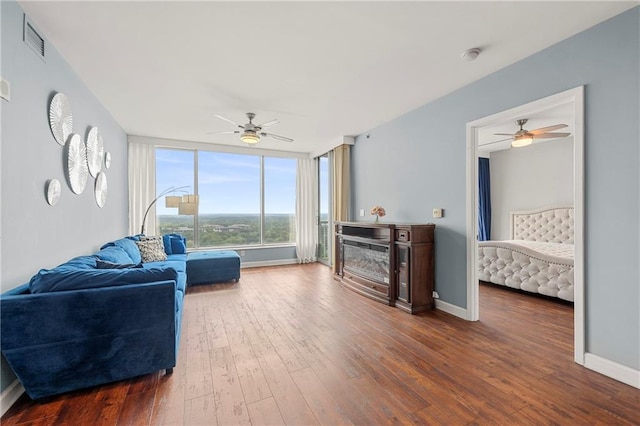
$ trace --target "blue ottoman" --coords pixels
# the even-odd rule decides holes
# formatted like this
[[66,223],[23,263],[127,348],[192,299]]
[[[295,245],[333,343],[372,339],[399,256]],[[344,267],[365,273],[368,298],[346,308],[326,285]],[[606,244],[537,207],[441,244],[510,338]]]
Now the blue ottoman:
[[219,282],[238,281],[240,277],[240,256],[234,251],[212,251],[192,252],[188,253],[186,262],[187,284],[192,285],[214,283]]

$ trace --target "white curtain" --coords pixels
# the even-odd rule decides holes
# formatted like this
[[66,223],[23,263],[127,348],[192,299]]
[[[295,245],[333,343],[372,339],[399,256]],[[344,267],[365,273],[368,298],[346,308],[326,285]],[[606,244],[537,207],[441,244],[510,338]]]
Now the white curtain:
[[[150,203],[154,200],[156,191],[155,184],[156,177],[155,172],[155,146],[149,144],[133,143],[129,142],[128,147],[128,175],[129,197],[129,234],[134,235],[141,232],[142,223],[145,212]],[[155,235],[156,223],[155,206],[153,206],[149,212],[145,225],[145,234],[150,235]]]
[[296,192],[296,252],[299,263],[308,263],[316,261],[317,229],[317,180],[316,163],[315,159],[307,158],[299,158],[297,165]]
[[[330,156],[333,187],[332,210],[334,222],[349,221],[350,194],[351,176],[351,145],[344,144],[337,147],[330,152]],[[335,259],[335,244],[331,244],[331,259]],[[334,261],[333,268],[335,272],[336,265]]]

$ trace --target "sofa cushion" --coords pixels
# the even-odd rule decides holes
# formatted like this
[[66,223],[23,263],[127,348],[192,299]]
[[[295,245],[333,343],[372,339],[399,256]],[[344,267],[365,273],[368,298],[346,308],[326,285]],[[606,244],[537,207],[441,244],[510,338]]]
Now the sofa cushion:
[[89,270],[71,269],[58,267],[50,270],[41,270],[31,278],[29,285],[31,293],[38,293],[84,289],[127,285],[169,280],[178,281],[178,272],[171,268],[138,268],[102,270],[98,269]]
[[164,250],[164,246],[162,241],[162,237],[159,236],[155,237],[146,237],[140,240],[135,242],[139,248],[143,263],[159,261],[163,261],[167,259],[167,255]]
[[131,259],[133,263],[137,264],[142,262],[140,251],[135,241],[127,238],[123,238],[113,242],[116,246],[120,247],[128,254]]
[[127,264],[135,263],[127,253],[125,250],[120,247],[116,246],[109,246],[102,249],[94,255],[99,259],[107,262]]
[[96,268],[97,257],[91,255],[89,256],[79,256],[73,258],[58,267],[66,266],[70,269],[92,269]]

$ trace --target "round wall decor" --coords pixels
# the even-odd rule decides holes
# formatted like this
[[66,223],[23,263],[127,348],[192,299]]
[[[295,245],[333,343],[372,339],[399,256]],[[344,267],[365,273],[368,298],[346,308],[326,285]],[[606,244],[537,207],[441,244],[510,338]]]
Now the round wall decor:
[[50,128],[57,143],[64,146],[69,136],[73,130],[73,124],[72,113],[70,103],[66,95],[62,93],[57,93],[51,100],[49,108],[49,118]]
[[86,147],[79,134],[72,134],[67,144],[67,177],[71,190],[76,194],[81,194],[84,190],[88,177],[88,170],[86,152]]
[[105,168],[108,169],[111,167],[111,162],[112,160],[110,152],[106,152],[104,158]]
[[97,205],[101,208],[105,205],[108,191],[107,180],[106,174],[104,172],[100,172],[97,176],[95,183],[94,193]]
[[104,150],[103,139],[97,127],[92,127],[88,133],[86,145],[87,145],[87,160],[89,173],[93,177],[97,177],[100,172],[101,173],[104,154]]
[[46,199],[48,204],[52,206],[56,205],[58,203],[61,193],[61,185],[58,179],[49,179],[46,184]]

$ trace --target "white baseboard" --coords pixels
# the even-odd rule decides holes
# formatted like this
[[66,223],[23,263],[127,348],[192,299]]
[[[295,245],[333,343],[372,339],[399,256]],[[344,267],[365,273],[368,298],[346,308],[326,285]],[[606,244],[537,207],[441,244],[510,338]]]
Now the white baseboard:
[[640,371],[617,363],[590,353],[585,353],[584,361],[585,360],[584,366],[599,373],[634,387],[640,389]]
[[8,410],[20,397],[25,391],[25,390],[17,378],[0,394],[0,416],[4,415]]
[[274,266],[289,265],[294,264],[298,264],[297,259],[282,259],[278,260],[264,261],[244,262],[241,262],[241,269],[257,267]]
[[443,311],[453,315],[460,318],[467,320],[467,310],[465,309],[449,303],[436,299],[435,302],[435,308]]

